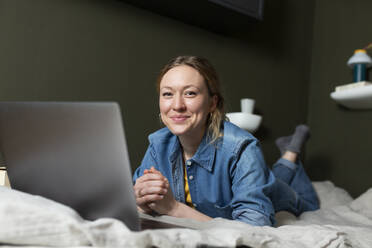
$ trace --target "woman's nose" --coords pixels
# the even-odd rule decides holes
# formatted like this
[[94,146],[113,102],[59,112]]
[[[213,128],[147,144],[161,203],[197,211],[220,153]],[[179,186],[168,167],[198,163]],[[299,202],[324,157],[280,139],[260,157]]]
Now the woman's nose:
[[179,95],[176,95],[173,100],[173,109],[178,111],[183,110],[185,109],[185,105],[183,97]]

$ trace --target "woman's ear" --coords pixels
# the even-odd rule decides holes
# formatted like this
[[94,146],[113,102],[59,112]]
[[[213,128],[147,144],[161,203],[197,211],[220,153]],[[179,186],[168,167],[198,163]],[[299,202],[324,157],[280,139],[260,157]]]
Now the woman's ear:
[[217,95],[213,95],[211,99],[210,108],[210,112],[213,112],[217,107],[218,100],[218,96]]

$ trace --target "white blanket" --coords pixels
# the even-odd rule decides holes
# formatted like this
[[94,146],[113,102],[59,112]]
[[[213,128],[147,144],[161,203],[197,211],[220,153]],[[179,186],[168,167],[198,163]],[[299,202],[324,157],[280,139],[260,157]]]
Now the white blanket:
[[[286,212],[277,213],[278,227],[255,227],[239,222],[218,218],[205,223],[181,219],[176,220],[198,228],[198,230],[188,229],[167,229],[132,232],[120,221],[113,219],[100,219],[92,222],[84,220],[73,210],[68,207],[47,199],[13,190],[0,186],[0,245],[35,246],[70,246],[123,247],[195,247],[199,246],[224,247],[234,247],[240,245],[244,245],[252,247],[340,247],[372,247],[372,188],[354,200],[343,190],[336,187],[330,182],[319,182],[314,184],[321,201],[321,209],[317,211],[304,213],[298,218]],[[166,221],[172,218],[162,217]]]

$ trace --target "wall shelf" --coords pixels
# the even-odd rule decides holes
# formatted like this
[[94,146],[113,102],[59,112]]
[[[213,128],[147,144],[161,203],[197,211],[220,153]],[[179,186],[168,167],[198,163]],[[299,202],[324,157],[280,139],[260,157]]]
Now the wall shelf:
[[335,91],[330,94],[330,97],[338,103],[342,105],[351,109],[372,109],[372,85],[368,85],[366,86],[352,88],[339,91]]

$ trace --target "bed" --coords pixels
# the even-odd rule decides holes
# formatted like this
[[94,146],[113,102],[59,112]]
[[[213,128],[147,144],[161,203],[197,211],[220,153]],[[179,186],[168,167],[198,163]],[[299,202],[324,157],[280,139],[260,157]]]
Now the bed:
[[120,221],[108,218],[91,221],[84,220],[71,208],[42,197],[28,194],[0,186],[0,247],[28,246],[43,247],[55,246],[72,247],[171,247],[311,247],[340,247],[372,247],[372,188],[368,190],[357,198],[353,199],[347,192],[328,181],[313,183],[321,201],[321,209],[317,211],[304,213],[297,218],[289,213],[285,212],[277,213],[277,227],[254,227],[240,222],[217,218],[205,223],[190,220],[161,217],[164,222],[171,221],[185,224],[193,228],[187,229],[169,229],[147,230],[139,232],[132,232]]

